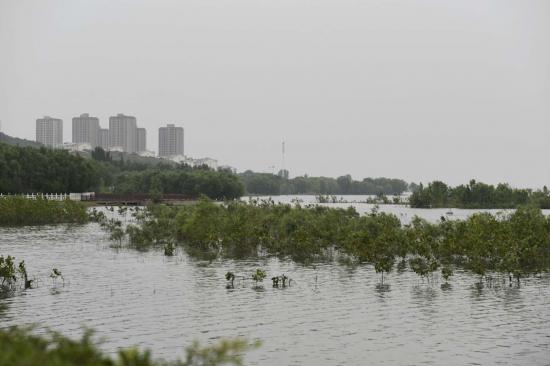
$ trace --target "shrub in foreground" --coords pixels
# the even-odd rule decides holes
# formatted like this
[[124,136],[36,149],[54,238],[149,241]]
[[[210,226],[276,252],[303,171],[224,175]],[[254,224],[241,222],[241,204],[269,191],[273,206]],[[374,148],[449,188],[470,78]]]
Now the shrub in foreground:
[[192,366],[243,365],[243,352],[258,347],[258,343],[250,344],[243,339],[223,340],[216,345],[203,347],[197,342],[186,348],[186,354],[184,360],[170,361],[154,360],[149,350],[143,351],[133,348],[119,351],[115,356],[106,355],[96,346],[91,331],[86,331],[80,340],[73,340],[55,332],[50,332],[46,335],[34,335],[31,328],[21,328],[13,327],[6,329],[0,329],[0,366],[27,366],[32,365],[53,366]]

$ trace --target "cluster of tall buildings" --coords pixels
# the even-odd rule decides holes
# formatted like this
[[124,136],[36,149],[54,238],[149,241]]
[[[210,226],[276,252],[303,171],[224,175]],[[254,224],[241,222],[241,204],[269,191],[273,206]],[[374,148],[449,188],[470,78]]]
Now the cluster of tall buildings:
[[146,129],[137,127],[137,122],[135,117],[122,114],[118,114],[109,118],[109,128],[105,129],[101,128],[98,117],[93,117],[88,114],[83,114],[72,119],[72,142],[76,144],[89,144],[92,149],[100,147],[106,150],[116,150],[131,153],[137,153],[146,151]]
[[[111,151],[121,151],[129,153],[143,153],[147,151],[147,132],[145,128],[139,128],[135,117],[118,114],[109,118],[109,128],[105,129],[100,126],[99,119],[86,113],[72,119],[72,143],[78,146],[83,150],[88,149],[92,150],[98,147]],[[172,124],[159,128],[159,157],[184,156],[184,131],[182,127],[177,127]],[[53,148],[63,148],[63,120],[47,116],[36,120],[36,141]]]

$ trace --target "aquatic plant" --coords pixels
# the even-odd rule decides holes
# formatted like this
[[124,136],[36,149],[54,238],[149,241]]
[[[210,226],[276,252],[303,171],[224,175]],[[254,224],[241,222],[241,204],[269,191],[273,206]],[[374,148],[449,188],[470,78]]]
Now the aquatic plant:
[[24,283],[24,288],[27,289],[31,288],[32,286],[32,282],[34,282],[35,281],[31,279],[31,280],[28,279],[28,275],[24,261],[21,261],[18,266],[18,271],[21,276],[22,276]]
[[12,291],[16,289],[16,282],[19,276],[23,281],[23,288],[28,289],[32,287],[33,280],[29,280],[26,268],[24,261],[20,262],[16,268],[15,263],[15,258],[9,255],[6,257],[0,255],[0,292],[7,292]]
[[173,242],[169,242],[165,244],[164,249],[164,255],[167,256],[174,256],[175,252],[175,246]]
[[232,272],[228,271],[225,275],[226,280],[228,281],[231,288],[235,287],[234,286],[235,274]]
[[271,279],[273,283],[273,287],[279,287],[279,286],[283,287],[283,288],[287,286],[287,282],[288,280],[288,285],[289,287],[293,279],[288,278],[287,276],[283,274],[283,275],[272,277]]
[[482,281],[490,273],[499,273],[518,282],[522,277],[550,271],[550,219],[533,207],[521,207],[513,213],[497,215],[486,213],[475,214],[465,220],[444,220],[433,224],[417,217],[404,227],[396,216],[375,210],[365,215],[359,215],[353,208],[345,209],[296,204],[276,204],[272,201],[233,202],[221,204],[202,199],[198,204],[179,207],[151,206],[141,213],[137,225],[130,225],[126,230],[130,238],[130,244],[142,249],[172,242],[181,246],[190,255],[209,259],[222,258],[256,258],[273,256],[301,263],[338,259],[355,264],[362,263],[372,265],[381,276],[381,283],[386,282],[386,274],[392,271],[397,262],[397,270],[403,271],[407,266],[421,277],[430,280],[439,268],[462,268],[477,274]]
[[17,279],[16,274],[16,270],[14,261],[14,257],[8,255],[6,258],[0,255],[0,291],[3,289],[7,291],[13,289],[15,282]]
[[53,268],[51,272],[49,277],[51,278],[54,283],[55,284],[58,278],[61,278],[64,285],[64,278],[60,270],[56,268]]
[[260,269],[256,269],[256,271],[252,274],[251,278],[258,284],[259,282],[263,282],[264,278],[266,277],[266,273],[264,270]]

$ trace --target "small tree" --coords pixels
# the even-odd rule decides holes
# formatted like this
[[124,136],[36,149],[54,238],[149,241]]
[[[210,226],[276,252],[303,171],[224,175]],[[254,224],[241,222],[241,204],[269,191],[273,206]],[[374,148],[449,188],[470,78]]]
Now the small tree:
[[263,282],[264,278],[266,277],[266,273],[265,271],[261,269],[257,269],[255,273],[253,273],[252,278],[256,283],[257,285],[258,283],[259,282]]

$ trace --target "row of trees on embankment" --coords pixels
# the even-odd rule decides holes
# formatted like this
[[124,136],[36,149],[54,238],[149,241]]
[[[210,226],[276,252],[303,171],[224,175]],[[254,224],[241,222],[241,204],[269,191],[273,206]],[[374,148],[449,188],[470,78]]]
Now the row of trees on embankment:
[[175,193],[184,194],[190,197],[204,195],[212,199],[234,199],[244,195],[244,186],[236,174],[228,170],[213,170],[206,167],[193,168],[185,165],[163,163],[155,165],[125,161],[123,157],[118,160],[113,160],[109,153],[97,148],[88,159],[65,151],[43,148],[10,146],[0,143],[0,193],[16,193],[39,192],[45,193],[68,192],[84,192],[89,191],[127,193],[148,193],[152,194]]
[[474,208],[513,208],[527,203],[542,208],[550,208],[550,191],[544,190],[515,189],[504,183],[495,186],[473,181],[466,185],[451,187],[442,182],[436,181],[424,186],[406,182],[400,179],[380,178],[368,178],[358,181],[348,175],[335,178],[301,176],[290,179],[287,172],[278,175],[248,171],[237,175],[231,171],[223,169],[213,170],[205,166],[193,167],[155,159],[132,159],[119,154],[115,158],[99,147],[86,158],[66,151],[41,148],[12,146],[0,143],[0,193],[19,193],[36,192],[49,193],[94,191],[99,192],[165,194],[183,194],[191,197],[204,195],[212,199],[229,200],[238,198],[245,194],[260,195],[300,194],[339,195],[355,194],[368,195],[400,195],[408,190],[413,192],[410,198],[410,206],[418,208],[443,207]]
[[312,177],[305,175],[289,179],[286,174],[281,173],[277,175],[266,173],[257,173],[249,170],[239,174],[243,182],[247,193],[255,195],[306,194],[339,195],[348,195],[352,194],[357,195],[400,195],[409,189],[408,183],[401,179],[383,178],[366,178],[359,181],[355,180],[349,175],[341,176],[337,178],[323,177]]
[[499,184],[496,186],[470,180],[469,184],[452,187],[440,181],[434,181],[426,186],[420,185],[412,194],[409,199],[410,206],[414,208],[445,208],[449,207],[454,208],[487,209],[494,208],[498,209],[515,208],[521,205],[531,205],[543,209],[550,209],[550,192],[546,186],[541,190],[519,189],[510,187],[508,184]]
[[[481,276],[494,272],[503,274],[507,280],[550,271],[550,218],[544,216],[538,208],[521,207],[513,213],[494,215],[487,213],[478,213],[465,220],[443,220],[433,224],[417,217],[404,227],[395,215],[374,211],[366,215],[359,215],[353,208],[341,209],[313,206],[275,204],[271,201],[249,202],[233,202],[221,205],[203,200],[196,205],[179,207],[153,206],[139,216],[140,225],[129,225],[126,230],[129,246],[139,249],[178,243],[190,254],[208,258],[258,258],[268,256],[288,258],[298,262],[338,259],[351,262],[372,264],[377,272],[389,272],[396,268],[401,270],[408,267],[422,277],[427,277],[440,270],[444,278],[450,277],[455,268],[463,268]],[[124,234],[117,237],[122,242]],[[121,231],[114,225],[114,231]]]

